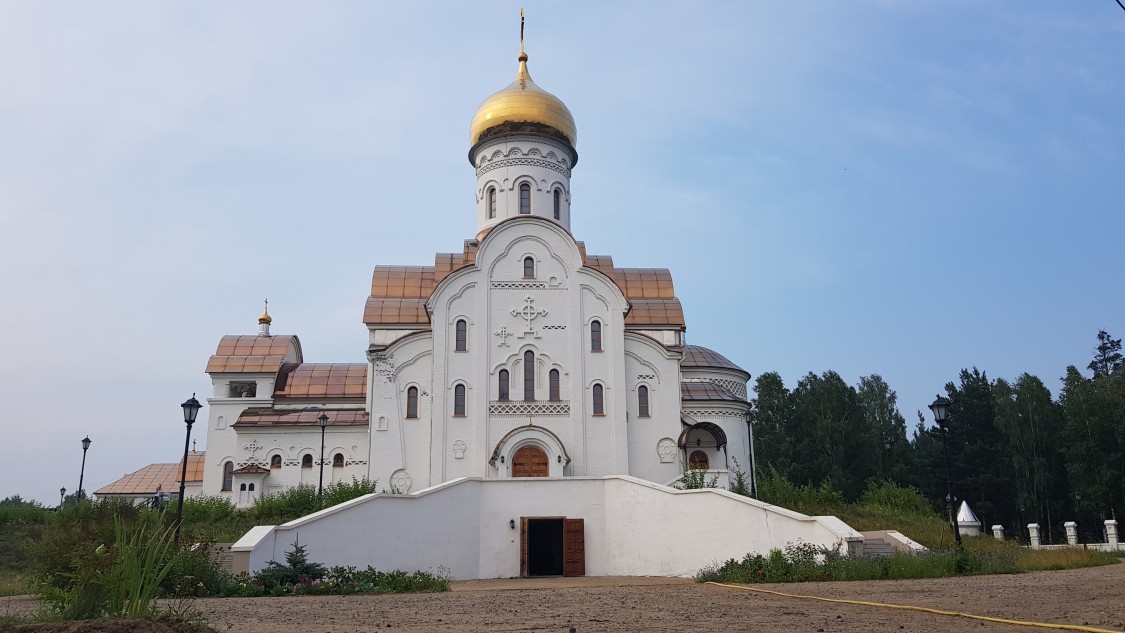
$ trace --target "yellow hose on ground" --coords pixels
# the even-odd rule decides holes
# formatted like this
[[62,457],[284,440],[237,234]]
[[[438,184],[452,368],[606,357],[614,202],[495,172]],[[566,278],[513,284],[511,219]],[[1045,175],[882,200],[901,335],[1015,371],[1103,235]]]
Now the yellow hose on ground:
[[1044,628],[1080,631],[1091,633],[1121,633],[1117,631],[1080,625],[1059,624],[1012,620],[916,606],[891,604],[793,594],[741,585],[735,585],[712,582],[708,584],[731,589],[737,589],[791,598],[812,600],[835,603],[851,604],[917,611],[941,615],[953,616],[1000,623]]

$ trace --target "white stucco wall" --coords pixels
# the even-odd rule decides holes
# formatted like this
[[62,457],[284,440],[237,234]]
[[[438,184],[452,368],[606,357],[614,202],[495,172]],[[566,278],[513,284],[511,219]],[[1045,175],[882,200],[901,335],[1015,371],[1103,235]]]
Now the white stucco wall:
[[[326,565],[373,566],[382,570],[448,570],[454,580],[519,576],[519,518],[524,517],[564,517],[584,519],[586,576],[690,576],[708,564],[753,552],[764,553],[798,540],[824,546],[846,548],[848,541],[862,541],[861,535],[833,517],[811,517],[721,490],[678,491],[629,476],[527,479],[459,479],[408,495],[369,495],[280,526],[253,528],[231,550],[249,558],[249,570],[259,570],[270,560],[281,560],[297,539],[308,548],[310,559]],[[513,519],[518,529],[508,526]]]

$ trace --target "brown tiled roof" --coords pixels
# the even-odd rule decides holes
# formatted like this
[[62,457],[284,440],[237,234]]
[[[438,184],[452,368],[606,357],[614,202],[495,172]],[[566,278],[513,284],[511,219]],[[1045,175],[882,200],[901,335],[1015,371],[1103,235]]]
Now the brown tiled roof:
[[705,382],[681,382],[681,396],[682,400],[696,401],[707,400],[744,401],[744,399],[739,397],[724,387],[715,383]]
[[255,464],[249,464],[232,471],[232,474],[269,474],[270,470],[262,466]]
[[299,341],[296,336],[290,335],[267,336],[251,335],[227,335],[222,338],[214,355],[210,357],[206,369],[207,373],[272,373],[279,370],[284,359],[290,348],[296,348],[297,361],[301,361],[301,350]]
[[433,290],[435,284],[433,267],[415,266],[376,266],[373,274],[371,292],[371,297],[388,298],[415,298],[428,299]]
[[682,307],[678,299],[630,299],[631,309],[625,319],[625,326],[671,326],[682,327],[686,325]]
[[298,365],[286,365],[279,377],[274,396],[294,398],[363,398],[366,394],[367,364],[323,363],[305,363]]
[[680,367],[722,368],[738,370],[745,373],[745,370],[735,364],[720,354],[708,348],[692,345],[686,345],[682,347],[684,356]]
[[363,410],[306,409],[290,410],[267,408],[251,408],[243,411],[234,426],[243,427],[304,426],[319,426],[318,418],[322,413],[328,415],[329,420],[328,426],[348,426],[367,425],[369,420],[367,412]]
[[625,296],[630,299],[671,299],[675,297],[671,273],[668,269],[650,268],[616,268],[614,277]]
[[411,298],[407,299],[400,299],[368,297],[365,307],[363,320],[365,324],[383,324],[388,325],[405,324],[409,325],[420,324],[429,324],[429,316],[425,307],[426,299]]
[[[205,465],[205,451],[193,451],[189,453],[187,461],[186,482],[189,483],[200,482],[203,480]],[[183,459],[176,464],[175,477],[175,482],[178,484],[180,480],[180,475],[182,471]]]
[[178,489],[178,464],[172,463],[161,463],[146,466],[132,473],[125,475],[120,479],[95,491],[95,495],[125,494],[132,495],[153,495],[157,490],[157,486],[161,487],[162,491],[170,493]]

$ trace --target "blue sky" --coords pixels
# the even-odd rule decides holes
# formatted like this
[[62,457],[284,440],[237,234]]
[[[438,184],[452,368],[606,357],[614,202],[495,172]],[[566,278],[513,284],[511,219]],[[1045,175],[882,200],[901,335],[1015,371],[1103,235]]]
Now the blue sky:
[[[877,372],[897,391],[908,423],[962,367],[978,366],[994,378],[1036,373],[1055,392],[1066,365],[1088,363],[1099,327],[1125,335],[1122,236],[1125,231],[1125,13],[1113,0],[993,2],[867,0],[843,3],[528,2],[529,69],[538,84],[566,101],[578,123],[580,160],[573,177],[573,231],[591,253],[611,254],[618,266],[669,267],[686,310],[689,342],[716,348],[755,375],[778,370],[791,387],[808,371],[837,370],[849,383]],[[83,435],[93,438],[85,475],[88,492],[152,461],[176,461],[184,437],[179,402],[210,387],[203,368],[222,334],[254,332],[263,297],[270,297],[275,333],[298,333],[310,362],[362,362],[366,339],[361,315],[374,264],[431,264],[435,251],[457,251],[474,232],[473,171],[466,160],[469,120],[480,101],[512,80],[518,51],[518,3],[280,2],[37,2],[0,4],[0,326],[0,385],[8,447],[0,464],[0,498],[15,493],[54,503],[59,487],[77,488]]]

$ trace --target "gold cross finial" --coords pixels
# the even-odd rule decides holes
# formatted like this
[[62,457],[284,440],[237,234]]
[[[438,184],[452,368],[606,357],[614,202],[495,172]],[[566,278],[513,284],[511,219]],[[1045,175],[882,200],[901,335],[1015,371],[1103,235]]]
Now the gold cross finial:
[[525,17],[524,10],[521,6],[521,24],[520,35],[521,49],[521,53],[525,53],[524,42],[524,37]]

